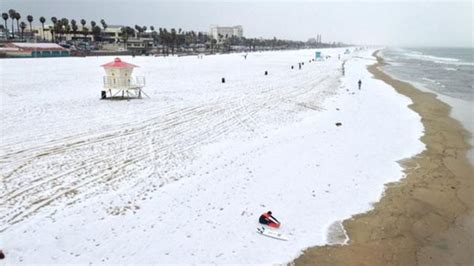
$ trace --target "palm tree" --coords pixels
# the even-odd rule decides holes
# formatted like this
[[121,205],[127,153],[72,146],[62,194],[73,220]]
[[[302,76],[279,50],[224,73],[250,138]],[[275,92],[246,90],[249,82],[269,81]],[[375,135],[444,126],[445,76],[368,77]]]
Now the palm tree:
[[70,28],[69,21],[67,18],[62,18],[61,21],[60,30],[62,34],[68,34],[70,32]]
[[52,36],[52,40],[53,42],[57,39],[55,38],[56,33],[57,23],[58,21],[56,17],[51,17],[51,21],[53,22],[53,27],[51,31]]
[[101,19],[100,23],[101,23],[104,30],[105,31],[108,26],[104,19]]
[[42,25],[43,41],[45,39],[44,36],[44,24],[46,20],[44,17],[40,17],[40,21]]
[[90,30],[94,39],[95,42],[96,39],[96,34],[94,32],[95,26],[96,28],[96,23],[95,21],[91,21],[90,24],[91,26]]
[[78,29],[77,23],[73,18],[71,21],[71,27],[73,34],[74,38],[76,34]]
[[94,26],[92,29],[92,34],[94,37],[94,41],[97,41],[98,39],[98,37],[101,33],[101,28],[98,26]]
[[28,15],[27,18],[28,23],[29,22],[30,30],[31,34],[33,32],[32,29],[33,16],[32,15]]
[[136,31],[137,31],[138,35],[137,33],[138,40],[140,37],[140,33],[142,32],[142,28],[138,25],[136,25],[134,26]]
[[[87,23],[85,19],[81,19],[80,22],[82,26],[82,33],[84,34],[84,30],[86,23]],[[88,34],[84,35],[86,37],[87,35]],[[88,29],[87,30],[88,32]]]
[[213,38],[212,37],[210,44],[211,42],[211,53],[214,53],[214,48],[217,43],[217,40]]
[[17,30],[18,32],[20,28],[19,24],[19,20],[21,19],[21,14],[18,12],[15,13],[15,18],[17,21]]
[[7,23],[8,17],[9,19],[8,13],[2,13],[2,17],[5,22],[5,30],[9,29],[7,27]]
[[193,32],[187,32],[186,34],[185,32],[184,40],[184,44],[189,47],[192,43],[193,45],[194,40],[193,42]]
[[162,51],[163,55],[165,53],[164,42],[164,33],[163,28],[160,27],[158,31],[158,36],[159,44],[163,45],[162,46]]
[[128,27],[122,27],[121,30],[121,35],[122,39],[124,42],[124,48],[126,48],[126,44],[128,39],[127,28]]
[[124,48],[126,48],[127,40],[128,42],[129,36],[136,34],[133,28],[126,26],[128,27],[122,27],[121,30],[121,35],[124,42]]
[[[54,26],[55,36],[56,42],[61,41],[62,37],[61,39],[63,33],[62,20],[58,19],[55,25]],[[59,35],[59,39],[58,37]]]
[[26,23],[22,21],[20,24],[21,32],[21,37],[23,40],[23,34],[26,27]]
[[153,44],[154,44],[156,45],[159,41],[159,36],[157,32],[156,31],[152,31],[151,36],[153,40]]
[[9,16],[12,21],[12,26],[11,24],[12,28],[11,26],[12,30],[11,31],[12,33],[12,38],[16,37],[15,36],[14,27],[14,20],[16,16],[16,11],[14,9],[10,9],[8,12]]
[[[100,22],[102,26],[104,34],[105,35],[106,30],[108,27],[108,26],[104,19],[101,19]],[[102,32],[101,35],[102,36]],[[105,37],[107,37],[106,35]],[[102,39],[102,37],[100,38]]]
[[172,28],[170,34],[170,40],[173,45],[172,46],[172,55],[174,55],[174,51],[176,43],[177,35],[176,29]]
[[88,28],[83,26],[82,29],[82,34],[83,34],[86,39],[87,37],[87,36],[89,33],[89,29]]

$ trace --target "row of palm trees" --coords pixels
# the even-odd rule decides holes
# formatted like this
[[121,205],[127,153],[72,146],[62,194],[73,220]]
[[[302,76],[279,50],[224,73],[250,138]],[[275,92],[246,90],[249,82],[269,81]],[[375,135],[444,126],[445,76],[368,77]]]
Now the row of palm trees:
[[[230,51],[232,46],[244,46],[253,51],[263,48],[267,49],[296,48],[304,47],[305,43],[301,42],[285,40],[280,40],[275,37],[272,39],[261,39],[218,35],[216,39],[208,35],[200,32],[190,31],[183,31],[180,27],[177,31],[174,27],[169,30],[165,28],[159,28],[157,32],[154,26],[143,26],[135,25],[134,27],[126,26],[121,28],[121,38],[125,46],[130,38],[152,37],[154,44],[160,44],[163,48],[163,53],[169,54],[169,50],[173,55],[176,49],[185,46],[190,46],[199,44],[204,45],[211,50],[212,54],[217,48],[224,52]],[[94,21],[90,21],[90,27],[85,19],[77,20],[64,18],[59,19],[53,16],[50,19],[53,25],[49,29],[51,33],[51,42],[57,42],[63,39],[64,34],[83,35],[86,39],[88,35],[94,36],[94,40],[101,40],[102,32],[106,30],[108,26],[104,19],[99,20],[102,28]],[[5,25],[0,26],[8,30],[8,19],[11,19],[11,39],[20,36],[23,40],[23,33],[28,25],[23,21],[20,22],[21,14],[12,8],[7,12],[1,14]],[[32,32],[32,23],[34,19],[32,15],[28,15],[26,18],[29,24],[30,31]],[[40,17],[38,21],[42,24],[43,40],[45,40],[44,32],[45,17]],[[16,35],[15,32],[15,19],[16,21]],[[82,26],[79,31],[79,24]]]
[[183,31],[180,27],[177,31],[174,27],[169,30],[165,28],[159,28],[157,32],[154,26],[149,26],[150,32],[145,31],[149,28],[147,26],[143,26],[135,25],[133,28],[128,26],[121,28],[121,38],[125,47],[130,36],[135,36],[139,39],[142,37],[151,37],[154,44],[158,44],[162,46],[162,52],[165,54],[169,54],[171,49],[171,53],[174,54],[176,49],[185,46],[189,47],[189,46],[198,44],[209,45],[212,52],[214,52],[218,42],[217,40],[201,32],[196,33],[195,31]]
[[[146,27],[148,26],[143,26],[135,25],[134,27],[126,26],[121,28],[121,38],[125,46],[127,45],[127,41],[132,37],[136,37],[139,39],[145,37],[152,38],[154,44],[159,44],[163,46],[163,53],[169,53],[170,48],[173,54],[178,47],[182,47],[184,45],[188,46],[194,44],[206,44],[210,41],[215,44],[216,40],[212,41],[208,35],[200,32],[190,31],[185,32],[180,27],[177,31],[174,27],[169,30],[165,28],[159,28],[157,32],[154,26]],[[146,32],[148,28],[150,31]]]
[[[83,34],[86,38],[90,33],[96,37],[100,35],[101,31],[106,29],[108,26],[104,19],[101,20],[102,30],[95,21],[90,21],[90,28],[86,26],[86,20],[82,18],[79,22],[82,26],[79,32],[78,22],[73,19],[69,21],[67,18],[63,18],[59,19],[53,16],[50,19],[53,25],[50,29],[51,33],[51,41],[56,42],[65,34],[73,33],[74,37],[77,34]],[[11,19],[11,39],[19,36],[23,39],[23,34],[27,26],[25,22],[20,23],[21,15],[20,13],[13,9],[11,9],[7,12],[2,13],[2,17],[4,21],[4,28],[8,30],[8,24],[7,26],[8,19]],[[34,18],[32,15],[28,15],[27,19],[30,28],[30,32],[33,32],[32,25]],[[40,23],[42,24],[43,40],[45,40],[44,31],[44,24],[46,23],[46,19],[43,16],[39,18]],[[14,23],[16,19],[17,28],[15,33]]]
[[[55,17],[51,17],[51,22],[53,22],[53,26],[54,27],[50,28],[52,34],[51,41],[56,42],[62,38],[64,34],[70,34],[72,33],[74,37],[78,34],[82,34],[86,38],[89,34],[93,35],[97,39],[101,34],[102,30],[106,31],[108,26],[104,19],[101,20],[102,29],[100,27],[95,21],[90,21],[90,27],[86,26],[87,22],[85,19],[82,19],[78,22],[81,24],[81,28],[80,32],[77,20],[71,19],[70,21],[66,18],[59,19]],[[43,32],[44,34],[44,24],[42,21]]]
[[248,50],[253,51],[264,48],[266,49],[299,48],[304,47],[305,43],[296,41],[282,40],[276,38],[270,39],[263,39],[251,38],[223,35],[219,34],[216,39],[208,35],[201,32],[196,33],[195,31],[184,31],[180,28],[177,30],[173,28],[169,30],[165,28],[159,28],[157,32],[154,26],[149,26],[150,32],[145,32],[148,28],[147,26],[143,26],[135,25],[133,28],[128,26],[121,28],[121,38],[125,46],[126,46],[128,39],[135,36],[138,38],[145,37],[152,37],[154,44],[162,45],[163,53],[165,54],[169,54],[170,50],[173,55],[175,50],[181,47],[187,47],[194,46],[198,44],[204,45],[210,49],[212,54],[217,48],[224,52],[230,51],[232,46],[244,46],[248,48]]
[[[9,18],[12,20],[11,25],[12,30],[12,34],[14,34],[14,22],[16,19],[17,28],[17,32],[19,33],[21,28],[21,36],[23,36],[23,33],[26,28],[26,23],[22,21],[20,24],[21,15],[20,13],[15,11],[14,9],[10,9],[7,13],[2,13],[2,17],[5,23],[4,29],[8,29],[7,22]],[[27,20],[30,26],[30,30],[32,27],[33,18],[31,15],[27,15]]]

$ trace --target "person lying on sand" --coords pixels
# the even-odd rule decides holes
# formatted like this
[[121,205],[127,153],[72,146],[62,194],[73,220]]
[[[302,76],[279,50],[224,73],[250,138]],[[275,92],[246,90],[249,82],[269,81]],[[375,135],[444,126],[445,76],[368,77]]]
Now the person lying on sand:
[[262,214],[259,219],[259,223],[270,226],[270,227],[279,228],[280,224],[280,223],[276,218],[272,216],[272,212],[270,211],[267,212]]

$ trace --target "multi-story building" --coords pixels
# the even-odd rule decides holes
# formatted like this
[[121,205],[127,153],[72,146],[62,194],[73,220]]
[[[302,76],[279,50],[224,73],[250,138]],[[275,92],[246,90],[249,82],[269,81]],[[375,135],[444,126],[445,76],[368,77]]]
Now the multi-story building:
[[114,43],[119,43],[121,40],[122,33],[121,31],[122,27],[126,27],[125,26],[119,25],[110,25],[105,29],[106,30],[102,32],[103,40],[106,41]]
[[211,25],[210,29],[210,33],[211,37],[215,39],[219,42],[233,36],[240,38],[243,37],[243,30],[242,26],[239,25],[230,27],[221,27],[217,25]]

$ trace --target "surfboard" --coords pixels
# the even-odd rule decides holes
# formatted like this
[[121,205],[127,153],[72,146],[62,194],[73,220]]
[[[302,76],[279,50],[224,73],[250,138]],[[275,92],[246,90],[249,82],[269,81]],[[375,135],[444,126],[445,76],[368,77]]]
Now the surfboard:
[[265,236],[280,240],[287,241],[288,241],[288,237],[281,233],[274,230],[273,230],[263,227],[259,228],[257,228],[257,233],[258,233]]

